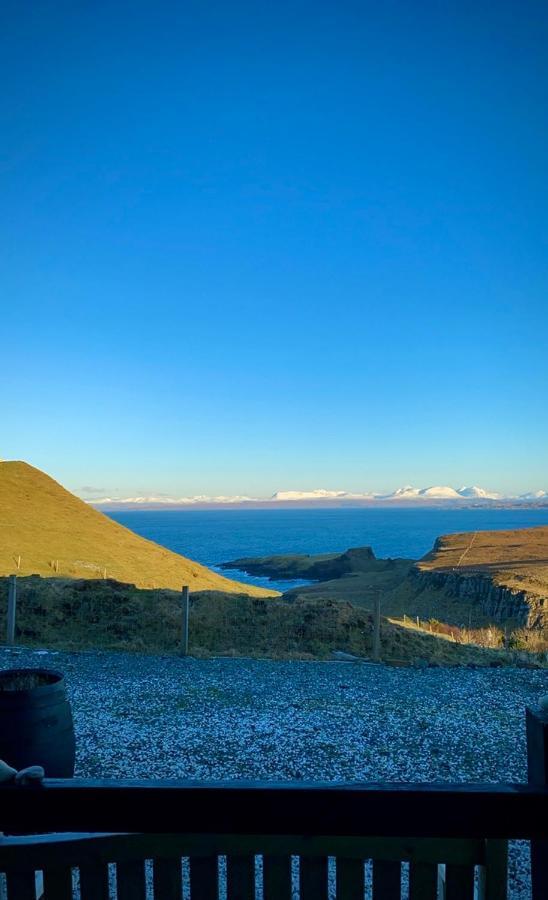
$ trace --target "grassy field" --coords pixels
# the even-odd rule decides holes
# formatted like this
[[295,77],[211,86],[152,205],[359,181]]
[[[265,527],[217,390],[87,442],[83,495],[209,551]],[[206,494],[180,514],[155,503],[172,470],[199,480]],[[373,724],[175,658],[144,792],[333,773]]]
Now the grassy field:
[[180,589],[183,584],[188,584],[192,590],[212,590],[261,596],[276,595],[277,591],[269,591],[220,576],[203,566],[137,535],[104,515],[73,495],[44,473],[23,462],[0,462],[0,576],[15,573],[22,576],[36,574],[46,577],[86,579],[113,579],[143,588],[163,588]]

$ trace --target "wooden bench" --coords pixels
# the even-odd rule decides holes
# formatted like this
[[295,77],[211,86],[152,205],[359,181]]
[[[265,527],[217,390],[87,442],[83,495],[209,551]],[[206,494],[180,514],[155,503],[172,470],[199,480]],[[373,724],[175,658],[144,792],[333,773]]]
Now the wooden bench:
[[[443,897],[447,900],[473,900],[475,867],[479,867],[480,897],[501,900],[506,897],[506,840],[453,839],[349,838],[260,835],[185,835],[167,834],[72,834],[11,839],[2,849],[2,867],[7,873],[7,900],[35,900],[35,871],[43,871],[45,900],[72,900],[74,884],[78,883],[81,900],[108,900],[110,883],[116,883],[118,900],[145,900],[147,879],[157,900],[181,900],[183,880],[188,884],[185,893],[194,900],[219,900],[219,886],[224,880],[227,900],[253,900],[257,884],[264,900],[291,900],[294,890],[302,900],[328,900],[330,878],[337,900],[363,900],[366,883],[375,900],[397,900],[400,896],[403,863],[408,863],[409,896],[414,900]],[[374,860],[366,871],[365,860]]]
[[81,900],[107,900],[110,882],[116,882],[118,900],[145,900],[147,883],[156,900],[181,900],[183,880],[190,900],[257,900],[289,900],[297,895],[301,900],[363,900],[365,879],[369,896],[377,900],[399,900],[403,865],[409,881],[409,900],[474,900],[503,900],[506,896],[508,839],[531,840],[534,900],[548,898],[548,787],[548,714],[528,711],[527,726],[530,783],[500,785],[432,784],[200,783],[177,781],[136,781],[46,780],[42,785],[0,787],[0,829],[11,835],[30,830],[56,833],[4,837],[0,842],[0,872],[6,873],[7,900],[36,900],[35,872],[43,871],[45,900],[70,900],[76,882]]

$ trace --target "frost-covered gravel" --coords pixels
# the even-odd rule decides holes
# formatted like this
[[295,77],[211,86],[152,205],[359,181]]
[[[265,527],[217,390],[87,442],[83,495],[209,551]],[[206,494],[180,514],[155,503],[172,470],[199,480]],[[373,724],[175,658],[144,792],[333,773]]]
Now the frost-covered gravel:
[[[198,779],[285,779],[405,781],[526,781],[524,710],[548,692],[548,671],[513,668],[490,669],[438,668],[421,670],[334,662],[283,662],[227,659],[201,660],[94,652],[48,654],[27,650],[1,650],[0,667],[43,665],[64,671],[73,708],[77,738],[77,775],[98,777],[180,777]],[[515,900],[529,897],[526,846],[514,845],[511,854],[511,897]]]

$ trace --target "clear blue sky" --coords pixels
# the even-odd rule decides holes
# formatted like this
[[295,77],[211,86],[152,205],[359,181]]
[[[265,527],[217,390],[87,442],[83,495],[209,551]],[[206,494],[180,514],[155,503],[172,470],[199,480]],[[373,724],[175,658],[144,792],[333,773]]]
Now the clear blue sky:
[[1,120],[0,211],[1,368],[1,457],[30,460],[74,489],[84,485],[120,492],[267,494],[277,489],[390,489],[402,483],[478,483],[504,490],[548,489],[548,7],[545,2],[251,2],[6,2],[0,13]]

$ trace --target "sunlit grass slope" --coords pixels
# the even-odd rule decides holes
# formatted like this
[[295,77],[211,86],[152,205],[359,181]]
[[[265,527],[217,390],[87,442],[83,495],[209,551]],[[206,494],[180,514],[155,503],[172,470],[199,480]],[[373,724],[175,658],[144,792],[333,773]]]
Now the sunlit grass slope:
[[23,461],[0,462],[0,575],[14,574],[23,575],[37,574],[52,577],[97,579],[106,577],[145,588],[163,588],[180,589],[182,584],[188,584],[193,591],[204,590],[265,596],[277,593],[237,582],[219,575],[199,564],[137,535],[88,505],[65,489],[46,474]]
[[487,575],[493,579],[494,583],[546,597],[548,592],[548,526],[533,527],[502,531],[482,531],[444,535],[438,538],[432,551],[419,561],[418,568],[422,571],[444,572],[451,571],[463,575],[478,574]]

